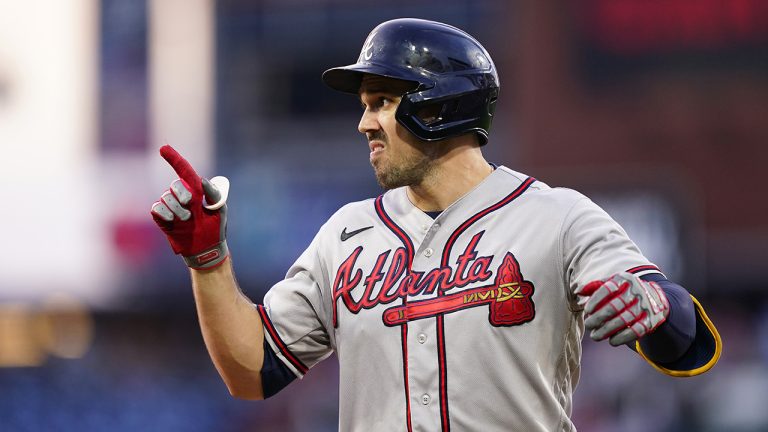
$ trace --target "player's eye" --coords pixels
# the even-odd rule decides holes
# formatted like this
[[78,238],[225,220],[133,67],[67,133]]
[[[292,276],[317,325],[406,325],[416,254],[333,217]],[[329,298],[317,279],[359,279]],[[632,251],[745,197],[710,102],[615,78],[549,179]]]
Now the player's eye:
[[360,101],[361,109],[366,110],[366,109],[377,110],[388,106],[396,101],[393,97],[387,96],[378,96],[371,99],[365,100],[367,101],[362,100]]

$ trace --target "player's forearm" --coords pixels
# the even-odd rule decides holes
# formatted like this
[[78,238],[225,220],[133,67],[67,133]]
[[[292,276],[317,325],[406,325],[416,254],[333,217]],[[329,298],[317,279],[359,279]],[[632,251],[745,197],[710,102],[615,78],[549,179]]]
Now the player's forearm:
[[214,269],[202,271],[196,270],[191,271],[194,293],[201,329],[206,346],[213,362],[232,395],[240,398],[251,399],[263,399],[263,393],[260,373],[263,362],[263,342],[264,338],[262,323],[258,313],[252,303],[240,290],[234,277],[230,259]]
[[[662,287],[669,301],[670,311],[668,318],[656,331],[646,336],[639,341],[643,351],[650,360],[659,363],[670,363],[679,359],[686,353],[693,343],[696,335],[696,319],[694,305],[688,292],[681,286],[656,276],[656,280]],[[648,276],[649,280],[654,276]]]

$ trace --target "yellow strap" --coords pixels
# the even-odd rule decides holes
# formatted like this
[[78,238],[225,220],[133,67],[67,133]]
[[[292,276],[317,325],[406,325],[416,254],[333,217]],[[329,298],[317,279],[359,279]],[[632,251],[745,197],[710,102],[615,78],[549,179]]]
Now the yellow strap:
[[635,342],[636,350],[640,356],[654,368],[659,371],[665,374],[676,377],[690,377],[702,374],[711,369],[718,361],[721,355],[722,349],[722,340],[717,330],[714,325],[705,313],[704,309],[695,297],[691,295],[693,301],[697,312],[714,338],[716,343],[715,352],[711,359],[704,365],[695,369],[682,371],[669,369],[662,366],[652,361],[644,354],[638,341]]

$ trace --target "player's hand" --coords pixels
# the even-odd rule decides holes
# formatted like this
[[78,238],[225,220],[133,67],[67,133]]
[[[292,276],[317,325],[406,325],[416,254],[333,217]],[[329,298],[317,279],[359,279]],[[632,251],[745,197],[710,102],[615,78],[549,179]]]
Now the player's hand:
[[166,145],[160,149],[160,154],[171,166],[179,177],[151,208],[151,213],[156,223],[165,233],[174,252],[182,255],[188,266],[194,269],[210,269],[224,262],[229,255],[226,239],[226,202],[230,182],[224,177],[216,177],[210,180],[200,177],[188,162],[172,146]]
[[593,340],[600,341],[608,338],[611,345],[618,346],[640,338],[652,332],[667,319],[669,312],[669,304],[665,294],[658,284],[644,280],[630,273],[618,273],[607,279],[594,281],[576,290],[580,303],[585,305],[585,328],[590,330],[590,336]]

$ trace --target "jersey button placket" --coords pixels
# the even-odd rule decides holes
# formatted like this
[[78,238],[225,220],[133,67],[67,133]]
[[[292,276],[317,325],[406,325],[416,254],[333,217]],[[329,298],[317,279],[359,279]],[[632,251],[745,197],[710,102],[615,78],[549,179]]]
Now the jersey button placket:
[[[409,322],[409,340],[408,361],[412,423],[414,432],[440,430],[440,420],[439,403],[432,403],[432,396],[439,394],[439,368],[437,356],[436,339],[429,336],[435,333],[434,319],[428,319]],[[414,256],[412,268],[418,271],[427,271],[439,267],[440,253],[435,247],[434,239],[439,225],[421,220],[414,231],[424,233],[424,237]],[[434,297],[434,292],[427,293],[423,292],[409,298],[409,302]]]
[[[409,323],[408,340],[409,338],[408,353],[409,359],[408,363],[409,373],[408,379],[410,388],[412,428],[413,432],[429,432],[440,430],[440,415],[438,403],[432,403],[433,396],[439,394],[439,370],[435,340],[432,336],[435,332],[434,320],[417,320]],[[423,258],[423,253],[418,256]]]

